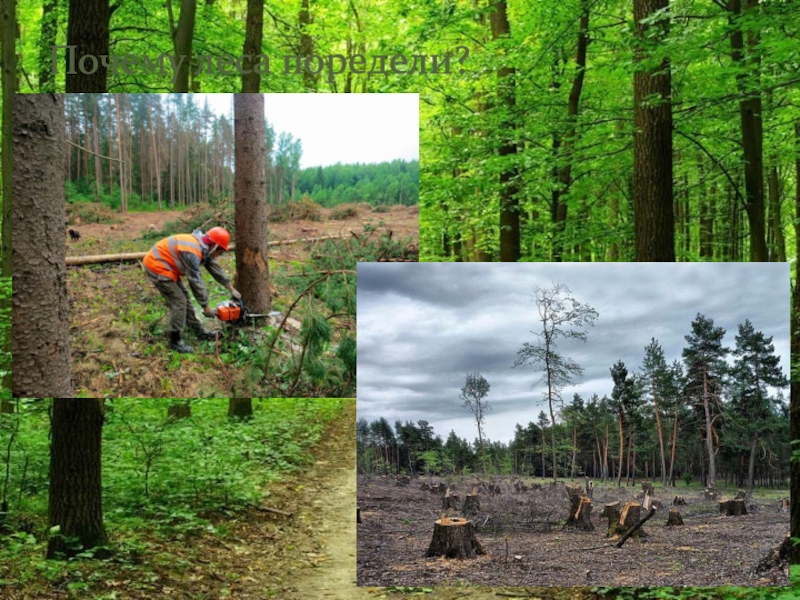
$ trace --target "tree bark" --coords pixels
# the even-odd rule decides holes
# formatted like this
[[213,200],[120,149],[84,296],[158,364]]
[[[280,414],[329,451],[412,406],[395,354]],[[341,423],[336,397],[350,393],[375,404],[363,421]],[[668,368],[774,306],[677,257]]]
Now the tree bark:
[[115,94],[115,102],[117,121],[117,145],[120,174],[120,187],[121,201],[120,212],[124,213],[127,212],[126,192],[125,159],[123,155],[123,148],[121,135],[122,127],[122,123],[120,107],[120,99],[119,94]]
[[645,48],[646,44],[652,45],[669,34],[669,18],[662,16],[658,22],[650,23],[643,22],[656,12],[669,7],[669,0],[634,0],[634,16],[636,31],[635,61],[637,65],[634,74],[634,150],[633,195],[636,261],[674,261],[673,169],[671,85],[670,62],[665,57],[656,68],[643,68],[641,62],[652,60],[651,50]]
[[156,177],[157,192],[159,211],[162,210],[161,188],[160,169],[158,154],[158,149],[156,143],[156,135],[152,117],[151,98],[148,94],[146,99],[148,110],[148,116],[150,125],[152,146]]
[[[500,260],[504,262],[517,262],[521,256],[520,235],[520,222],[518,192],[518,168],[514,165],[504,167],[500,175]],[[498,71],[498,97],[502,108],[508,115],[501,126],[500,134],[502,139],[498,154],[507,161],[515,161],[517,152],[516,135],[516,102],[515,71],[514,67],[502,66]],[[501,0],[495,3],[495,9],[491,15],[492,40],[510,37],[510,26],[507,15],[505,0]]]
[[[2,194],[3,199],[2,216],[2,235],[0,239],[0,258],[2,266],[2,277],[12,278],[12,155],[12,99],[15,87],[16,59],[15,47],[16,35],[16,0],[3,0],[2,4],[2,28],[3,34],[0,38],[2,46],[2,96],[3,100],[2,119]],[[5,333],[3,345],[6,356],[11,357],[12,351],[12,334],[10,328]],[[3,379],[3,388],[10,389],[12,385],[12,370],[7,368],[8,372]],[[11,311],[11,298],[2,300],[1,308]]]
[[306,62],[313,54],[313,38],[308,32],[308,28],[312,22],[310,11],[310,0],[301,0],[301,8],[298,17],[300,31],[299,54],[304,65],[303,70],[303,80],[306,93],[316,91],[318,74],[311,72],[306,66]]
[[[193,34],[195,23],[197,0],[181,0],[181,9],[177,27],[174,27],[173,19],[170,19],[172,29],[173,45],[177,62],[183,58],[177,73],[173,89],[173,93],[189,93],[189,76],[191,67]],[[171,0],[167,0],[169,9],[171,14]]]
[[706,441],[709,464],[708,476],[706,482],[706,486],[710,488],[715,488],[716,482],[716,473],[715,456],[713,448],[713,434],[708,389],[708,379],[707,368],[704,364],[703,369],[703,402],[706,430]]
[[71,398],[75,395],[72,382],[69,325],[69,308],[66,284],[65,256],[66,252],[64,196],[65,167],[64,160],[64,96],[48,95],[18,95],[13,97],[13,142],[14,154],[12,182],[14,242],[12,319],[13,395],[19,397],[48,397]]
[[58,28],[58,0],[46,0],[43,2],[41,23],[41,38],[39,44],[38,73],[39,84],[38,89],[39,93],[55,92],[55,78],[52,69],[52,53],[51,49],[56,43]]
[[[67,35],[67,44],[74,47],[74,65],[69,65],[69,53],[66,59],[66,93],[84,93],[88,92],[107,93],[107,68],[102,65],[100,56],[109,54],[109,23],[111,12],[108,0],[70,0]],[[84,61],[84,70],[89,72],[96,63],[97,69],[87,75],[81,71],[81,59],[87,55],[95,58]]]
[[[251,55],[254,57],[262,53],[263,29],[263,20],[264,2],[261,0],[248,0],[247,7],[247,16],[244,49],[243,56]],[[254,68],[254,62],[247,58],[244,62],[244,72],[242,78],[242,93],[258,93],[260,88],[260,84],[261,76],[257,69],[262,69],[267,65],[262,65],[258,68]]]
[[745,190],[745,210],[748,218],[751,262],[768,262],[768,253],[765,237],[765,211],[763,165],[763,130],[761,93],[758,87],[760,64],[757,47],[758,35],[748,31],[747,55],[745,51],[744,35],[741,25],[741,19],[745,12],[757,10],[759,0],[745,0],[744,11],[741,0],[728,0],[728,7],[732,32],[730,36],[731,56],[738,69],[736,77],[740,99],[739,103],[744,166]]
[[[49,523],[51,528],[59,527],[58,533],[50,537],[46,558],[68,557],[93,548],[107,544],[108,540],[103,524],[102,501],[101,447],[104,399],[69,399],[57,398],[53,400],[49,503]],[[79,545],[73,543],[76,538]]]
[[271,305],[268,261],[265,158],[264,123],[264,96],[259,94],[236,94],[234,98],[235,122],[235,196],[236,200],[235,215],[237,241],[236,245],[237,287],[242,294],[245,302],[255,313],[269,312]]

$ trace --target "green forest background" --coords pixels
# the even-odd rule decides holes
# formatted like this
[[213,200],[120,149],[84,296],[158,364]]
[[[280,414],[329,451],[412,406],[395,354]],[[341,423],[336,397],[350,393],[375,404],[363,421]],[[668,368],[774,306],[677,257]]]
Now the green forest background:
[[[675,0],[671,1],[565,0],[560,2],[419,0],[361,2],[354,0],[298,0],[263,3],[261,50],[273,59],[272,72],[257,83],[261,92],[419,92],[421,100],[420,239],[421,261],[500,260],[504,237],[518,235],[517,260],[631,260],[635,258],[633,105],[635,72],[665,65],[671,76],[672,243],[676,260],[797,260],[800,163],[800,11],[793,0]],[[107,4],[111,54],[157,55],[174,52],[173,39],[183,15],[179,5],[197,4],[192,40],[194,56],[244,53],[248,3],[243,0],[208,0],[202,3],[123,0]],[[61,92],[68,88],[63,69],[52,74],[50,46],[67,42],[70,3],[66,0],[3,0],[4,99],[13,91],[25,93]],[[462,72],[377,75],[343,72],[332,77],[283,73],[282,55],[420,55],[441,57],[461,46],[470,50]],[[170,77],[139,73],[108,77],[107,89],[94,91],[149,93],[173,91]],[[205,74],[189,79],[191,91],[236,92],[243,89],[240,76]],[[3,275],[11,277],[11,237],[8,177],[3,177]],[[3,103],[3,173],[10,173],[8,102]],[[744,155],[747,146],[758,158],[761,168],[747,176]],[[0,374],[9,373],[10,343],[5,342]],[[9,328],[7,283],[0,320]],[[647,16],[635,23],[631,6],[647,9]],[[753,206],[752,190],[760,186],[760,204]],[[640,595],[652,597],[662,592],[641,590]],[[800,340],[793,334],[793,353],[799,349]],[[509,215],[518,217],[518,223],[500,221]]]

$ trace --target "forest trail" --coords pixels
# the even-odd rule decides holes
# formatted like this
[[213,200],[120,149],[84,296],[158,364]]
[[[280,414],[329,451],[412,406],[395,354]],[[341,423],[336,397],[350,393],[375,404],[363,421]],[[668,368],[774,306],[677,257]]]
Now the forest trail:
[[314,462],[307,470],[270,486],[262,505],[293,514],[290,520],[267,512],[255,513],[237,526],[232,536],[220,544],[202,549],[203,563],[211,565],[211,569],[203,568],[202,580],[218,581],[201,590],[213,597],[229,595],[240,600],[271,598],[290,600],[355,600],[373,597],[367,590],[356,586],[356,523],[355,420],[356,402],[348,401],[341,416],[330,423],[324,437],[314,449]]
[[356,532],[355,403],[349,403],[344,417],[338,420],[334,426],[336,430],[332,432],[319,455],[326,458],[317,461],[309,475],[309,480],[317,483],[308,509],[312,518],[325,524],[320,533],[324,534],[323,559],[315,568],[308,569],[298,574],[296,597],[301,598],[333,600],[345,600],[368,597],[367,591],[356,587]]

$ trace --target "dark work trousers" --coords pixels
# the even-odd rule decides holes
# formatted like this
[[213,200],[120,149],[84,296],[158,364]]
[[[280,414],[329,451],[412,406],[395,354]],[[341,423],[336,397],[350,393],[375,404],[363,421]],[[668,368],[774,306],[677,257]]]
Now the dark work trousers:
[[204,328],[196,315],[187,289],[180,279],[176,282],[167,277],[154,274],[145,269],[148,276],[164,298],[170,309],[170,331],[182,333],[186,322],[194,333],[204,332]]

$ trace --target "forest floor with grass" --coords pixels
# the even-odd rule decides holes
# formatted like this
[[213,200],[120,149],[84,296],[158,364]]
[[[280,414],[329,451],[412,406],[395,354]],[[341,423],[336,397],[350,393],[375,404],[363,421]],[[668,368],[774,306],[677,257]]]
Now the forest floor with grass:
[[[788,565],[763,572],[756,571],[759,561],[784,540],[789,530],[789,513],[781,510],[781,498],[788,497],[788,490],[757,490],[747,503],[750,514],[739,516],[719,516],[717,501],[703,501],[700,489],[656,489],[656,498],[665,503],[643,527],[647,537],[630,539],[619,549],[607,538],[608,520],[600,516],[604,503],[633,501],[638,488],[595,487],[591,518],[593,532],[564,527],[571,506],[563,482],[552,488],[546,481],[541,489],[515,490],[511,480],[497,479],[500,492],[480,492],[480,511],[470,517],[485,554],[466,561],[424,557],[433,536],[433,523],[443,512],[442,492],[422,490],[423,478],[406,485],[392,478],[361,478],[359,482],[358,496],[364,522],[359,527],[359,582],[363,585],[434,585],[454,581],[491,586],[568,586],[583,585],[616,587],[661,586],[784,586],[789,584]],[[676,527],[664,527],[673,496],[684,495],[687,504],[679,507],[685,525]],[[482,484],[472,481],[447,482],[449,488],[463,496]]]
[[[366,204],[317,210],[312,219],[299,218],[270,223],[269,241],[341,236],[334,240],[281,245],[270,247],[270,269],[273,310],[281,311],[281,318],[257,319],[246,325],[233,326],[206,319],[194,308],[208,329],[224,329],[221,343],[197,340],[187,328],[184,338],[196,352],[183,356],[167,348],[168,308],[155,287],[150,283],[138,262],[112,263],[69,267],[68,277],[74,382],[79,397],[256,397],[260,396],[341,397],[354,396],[355,274],[357,263],[385,258],[416,258],[418,238],[417,207],[396,206],[372,209]],[[190,231],[218,209],[100,215],[101,223],[86,223],[98,218],[84,206],[71,211],[69,227],[79,231],[82,239],[68,244],[68,256],[148,251],[156,241],[177,231]],[[228,298],[227,293],[203,271],[212,306]],[[305,351],[312,328],[322,335],[318,355]],[[225,253],[218,261],[232,279],[236,271],[233,253]],[[317,285],[295,304],[299,296],[318,280]],[[279,325],[291,307],[292,311],[279,333]]]

